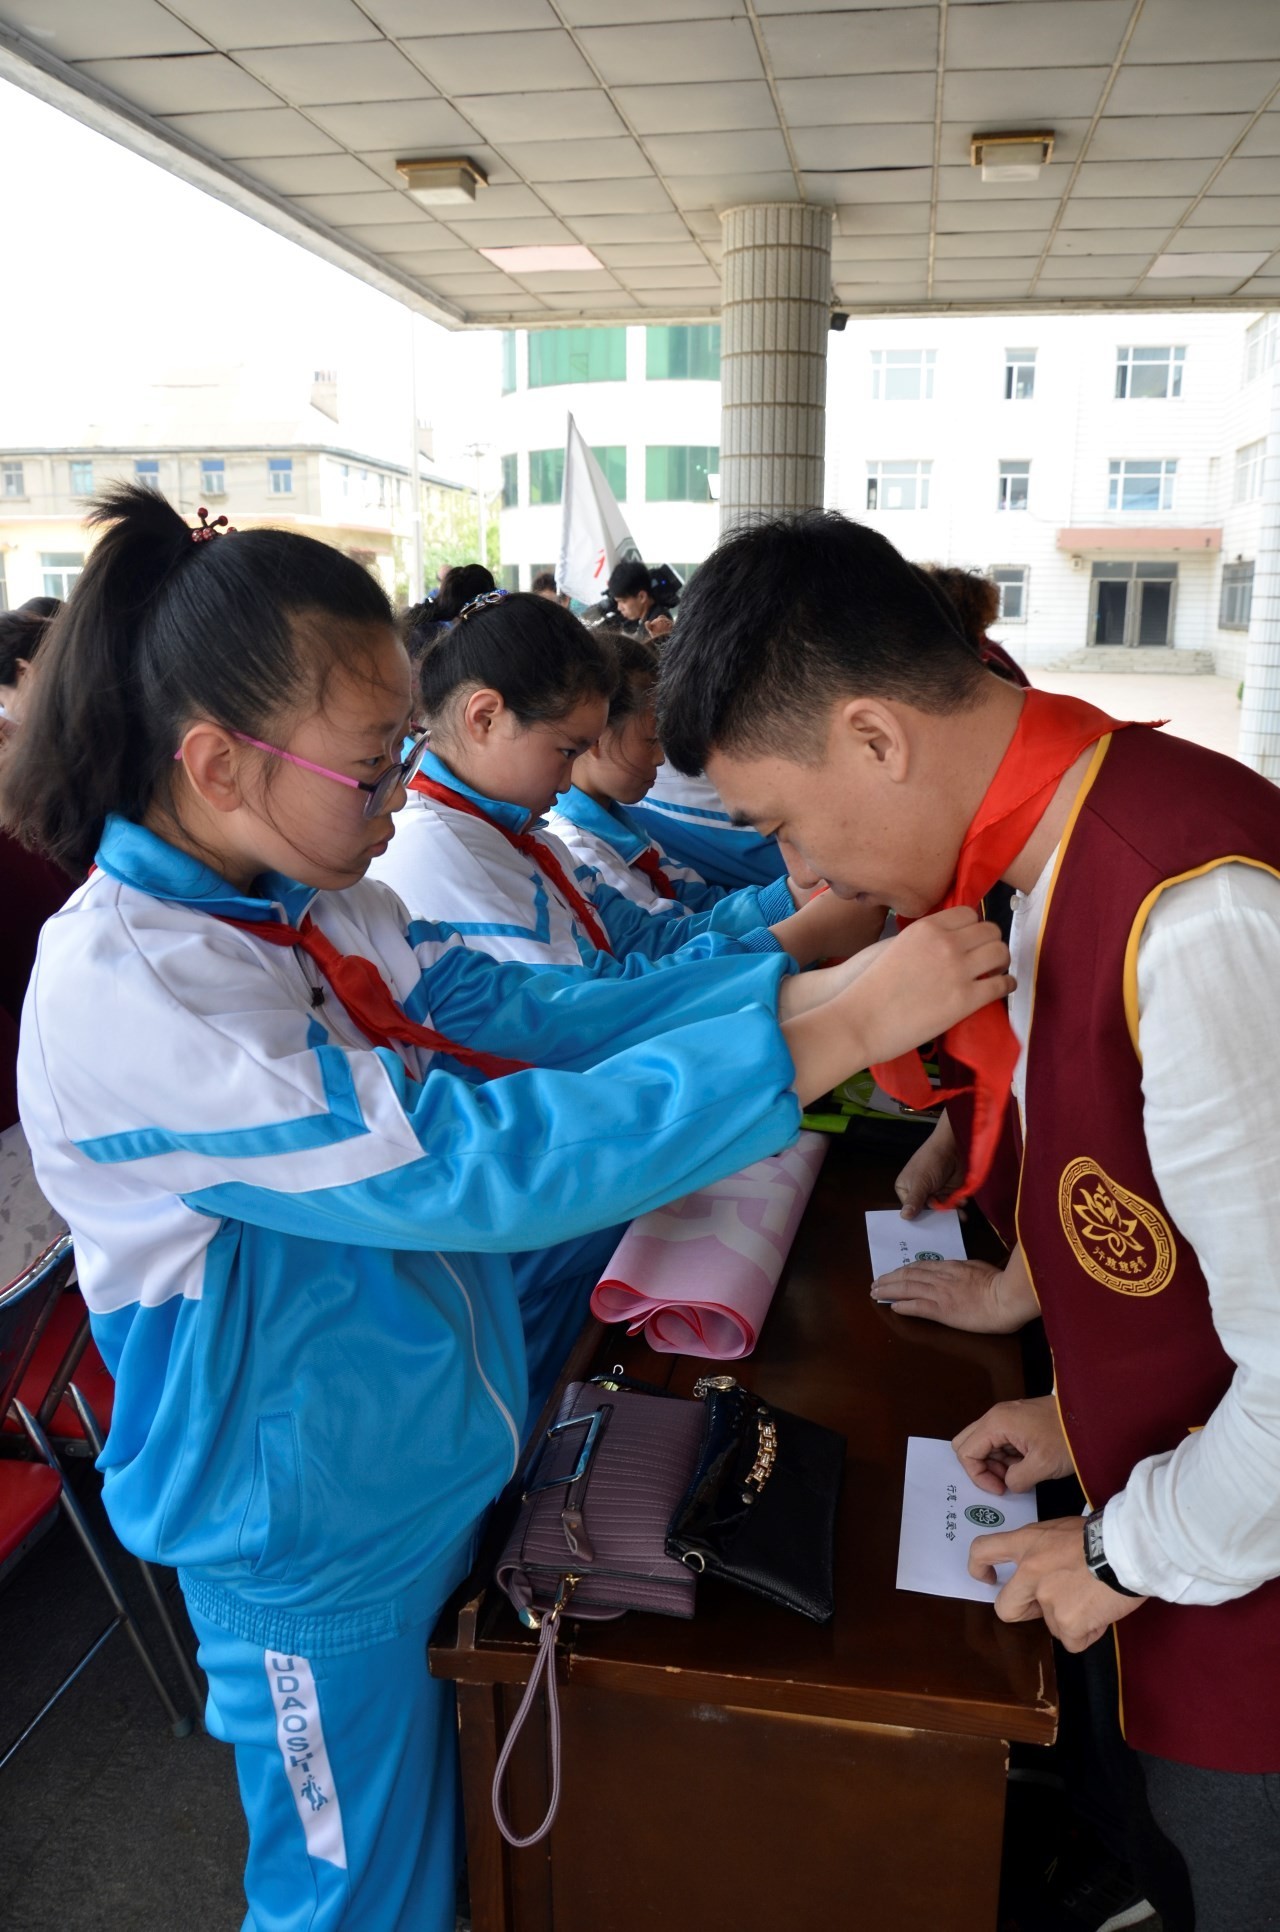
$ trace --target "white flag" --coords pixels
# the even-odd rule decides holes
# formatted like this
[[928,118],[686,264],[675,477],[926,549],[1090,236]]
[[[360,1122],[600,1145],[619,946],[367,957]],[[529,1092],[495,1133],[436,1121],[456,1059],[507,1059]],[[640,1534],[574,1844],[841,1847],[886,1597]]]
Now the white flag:
[[618,562],[639,557],[639,552],[597,460],[569,414],[563,483],[561,544],[556,577],[557,587],[582,604],[593,605],[604,595],[610,573]]

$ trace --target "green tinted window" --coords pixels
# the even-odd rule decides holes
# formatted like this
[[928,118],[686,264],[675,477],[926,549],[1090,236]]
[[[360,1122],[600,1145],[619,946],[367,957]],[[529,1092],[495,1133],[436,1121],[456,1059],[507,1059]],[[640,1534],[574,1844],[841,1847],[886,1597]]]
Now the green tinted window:
[[519,565],[502,565],[498,573],[499,587],[511,592],[519,591]]
[[646,374],[648,379],[678,379],[719,380],[721,331],[719,323],[683,326],[654,326],[646,328]]
[[626,446],[592,446],[592,453],[600,465],[610,489],[616,500],[621,501],[625,499],[627,491]]
[[530,387],[548,386],[568,383],[626,380],[626,333],[624,328],[618,328],[545,330],[530,332],[528,344],[529,356],[528,382]]
[[502,336],[502,359],[501,392],[508,395],[517,388],[517,366],[516,362],[517,338],[515,331],[505,331]]
[[646,451],[646,499],[650,501],[678,501],[705,502],[709,500],[708,474],[718,472],[720,453],[717,446],[649,446]]
[[529,457],[529,500],[531,505],[560,504],[563,492],[564,448],[531,451]]
[[504,508],[516,507],[518,503],[518,459],[514,453],[501,456],[501,467],[502,483],[501,488],[502,504]]

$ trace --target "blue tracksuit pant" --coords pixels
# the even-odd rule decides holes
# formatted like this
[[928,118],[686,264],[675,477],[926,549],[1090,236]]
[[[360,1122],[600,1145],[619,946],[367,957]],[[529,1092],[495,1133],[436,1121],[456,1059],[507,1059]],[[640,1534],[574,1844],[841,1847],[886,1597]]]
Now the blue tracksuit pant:
[[426,1653],[429,1625],[358,1652],[309,1659],[247,1643],[194,1614],[201,1666],[209,1677],[208,1730],[234,1746],[240,1790],[251,1836],[245,1883],[249,1907],[242,1932],[451,1932],[455,1922],[457,1775],[453,1685],[429,1677]]

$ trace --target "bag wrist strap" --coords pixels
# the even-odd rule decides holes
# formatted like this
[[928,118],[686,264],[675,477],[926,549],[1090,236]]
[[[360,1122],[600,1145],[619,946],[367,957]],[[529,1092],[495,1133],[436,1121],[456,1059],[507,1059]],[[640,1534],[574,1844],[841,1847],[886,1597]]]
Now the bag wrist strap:
[[[495,1769],[491,1794],[494,1819],[503,1838],[515,1849],[527,1848],[539,1842],[550,1831],[558,1811],[561,1791],[561,1737],[555,1657],[560,1618],[577,1578],[566,1578],[562,1583],[554,1609],[542,1615],[538,1651],[523,1698],[509,1728]],[[509,1760],[534,1704],[540,1683],[545,1678],[547,1694],[551,1789],[546,1815],[531,1834],[517,1837],[506,1817],[502,1789]]]

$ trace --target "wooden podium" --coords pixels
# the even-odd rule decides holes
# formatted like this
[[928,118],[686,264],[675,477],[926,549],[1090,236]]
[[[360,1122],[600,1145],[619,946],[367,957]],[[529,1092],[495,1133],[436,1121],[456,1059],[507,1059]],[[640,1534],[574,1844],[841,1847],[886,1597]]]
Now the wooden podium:
[[[895,1574],[907,1436],[951,1436],[995,1402],[1023,1392],[1016,1340],[968,1335],[898,1317],[873,1303],[863,1210],[893,1204],[894,1163],[838,1138],[832,1145],[755,1355],[724,1367],[761,1394],[848,1437],[848,1459],[837,1530],[835,1620],[824,1628],[714,1581],[702,1581],[692,1623],[633,1613],[614,1623],[562,1626],[563,1795],[553,1832],[533,1849],[510,1851],[490,1812],[491,1774],[537,1647],[489,1578],[519,1494],[503,1497],[477,1568],[448,1608],[430,1646],[432,1672],[456,1680],[474,1932],[786,1932],[805,1926],[892,1932],[995,1932],[1008,1740],[1051,1743],[1058,1715],[1050,1643],[1042,1623],[1003,1626],[988,1606],[897,1592]],[[687,1394],[707,1362],[661,1355],[589,1320],[562,1380],[622,1363],[628,1373]],[[542,1817],[548,1791],[545,1714],[535,1711],[514,1753],[508,1780],[509,1814],[520,1832]]]

